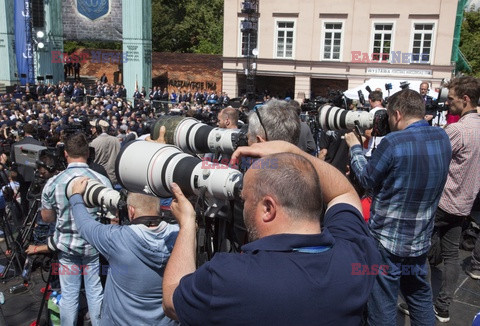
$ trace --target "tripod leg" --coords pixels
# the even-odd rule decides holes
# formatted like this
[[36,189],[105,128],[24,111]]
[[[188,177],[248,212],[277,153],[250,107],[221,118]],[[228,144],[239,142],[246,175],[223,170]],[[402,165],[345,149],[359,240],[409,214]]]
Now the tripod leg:
[[14,240],[14,238],[12,234],[12,231],[11,226],[9,222],[10,209],[6,208],[3,213],[2,215],[3,227],[5,241],[7,249],[7,250],[11,250],[11,246]]
[[23,264],[21,263],[19,255],[23,252],[18,242],[16,242],[11,229],[9,222],[9,218],[11,214],[11,210],[7,208],[4,221],[6,226],[5,230],[6,232],[6,239],[7,237],[7,232],[11,242],[10,244],[11,246],[11,256],[9,259],[8,263],[5,268],[1,277],[2,279],[6,278],[11,267],[12,263],[16,262],[16,268],[15,273],[20,274],[22,270]]
[[[41,317],[48,293],[48,289],[52,279],[52,265],[54,261],[52,258],[49,269],[49,273],[45,287],[45,290],[43,294],[41,304],[38,312],[37,317],[35,324],[35,326],[39,326]],[[47,309],[47,316],[48,314],[48,307]],[[47,318],[48,320],[48,315]]]
[[20,256],[24,253],[23,249],[26,244],[29,240],[32,234],[34,225],[35,223],[34,219],[38,210],[39,200],[35,200],[32,204],[27,215],[24,220],[21,228],[18,232],[16,239],[13,236],[13,234],[9,224],[8,223],[8,216],[11,216],[11,208],[7,210],[7,214],[5,214],[5,219],[4,223],[6,223],[8,228],[8,232],[11,238],[11,243],[13,246],[12,255],[6,267],[2,276],[2,279],[5,279],[12,264],[15,261],[17,264],[18,273],[21,273],[23,264],[21,263]]

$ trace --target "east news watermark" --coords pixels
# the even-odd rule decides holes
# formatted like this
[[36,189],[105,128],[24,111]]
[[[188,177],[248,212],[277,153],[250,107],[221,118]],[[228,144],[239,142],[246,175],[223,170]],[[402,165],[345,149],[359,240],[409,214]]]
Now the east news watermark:
[[95,51],[93,50],[89,52],[83,52],[79,54],[73,54],[63,53],[60,51],[52,51],[52,63],[60,63],[64,64],[69,63],[79,63],[83,65],[88,62],[95,63],[101,63],[103,64],[108,63],[117,64],[124,63],[128,62],[128,52],[124,52],[102,51],[101,50]]
[[[86,265],[81,265],[73,264],[65,265],[58,263],[52,263],[51,275],[88,275],[90,266]],[[102,264],[99,271],[101,275],[105,276],[110,274],[127,275],[132,275],[134,272],[134,268],[130,267],[126,265],[113,268],[109,265],[104,265]]]
[[429,64],[431,55],[428,53],[409,53],[398,51],[394,51],[387,53],[370,53],[358,51],[351,51],[351,63],[375,63],[410,64],[414,63],[419,64]]
[[[393,273],[391,266],[386,264],[380,265],[379,264],[367,265],[359,263],[351,263],[351,275],[388,275],[389,271]],[[412,275],[419,275],[423,276],[427,275],[427,269],[425,264],[421,265],[413,264],[415,265],[396,263],[398,264],[394,264],[397,270],[395,273],[399,273],[403,276]]]
[[217,159],[206,157],[202,158],[202,162],[201,169],[225,169],[230,168],[243,170],[248,169],[278,169],[279,165],[279,162],[277,158],[265,158],[263,159],[247,157],[243,157],[239,160],[235,160],[226,158],[222,159]]

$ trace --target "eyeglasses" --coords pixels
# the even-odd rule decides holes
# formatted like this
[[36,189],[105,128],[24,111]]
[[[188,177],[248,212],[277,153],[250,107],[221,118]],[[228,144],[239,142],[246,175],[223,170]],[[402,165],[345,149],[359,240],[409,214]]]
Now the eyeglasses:
[[253,111],[256,113],[256,117],[257,116],[260,123],[264,131],[265,135],[265,141],[268,141],[268,137],[267,132],[260,115],[259,112],[259,108],[262,108],[260,107],[254,107]]

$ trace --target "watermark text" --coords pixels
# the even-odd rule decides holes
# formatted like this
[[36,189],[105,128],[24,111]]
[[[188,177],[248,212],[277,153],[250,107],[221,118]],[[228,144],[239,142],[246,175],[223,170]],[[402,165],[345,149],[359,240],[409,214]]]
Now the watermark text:
[[393,63],[391,64],[399,63],[407,64],[414,63],[421,63],[425,64],[430,62],[430,53],[407,53],[399,51],[394,51],[387,53],[372,53],[370,54],[366,52],[356,51],[351,51],[351,63]]

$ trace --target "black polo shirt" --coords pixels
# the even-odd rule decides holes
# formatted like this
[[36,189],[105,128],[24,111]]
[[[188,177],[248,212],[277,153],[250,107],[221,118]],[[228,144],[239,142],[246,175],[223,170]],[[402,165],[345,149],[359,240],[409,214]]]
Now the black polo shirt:
[[282,234],[265,237],[242,247],[243,253],[237,254],[217,253],[211,261],[203,265],[195,272],[184,277],[175,291],[173,299],[176,313],[183,325],[360,325],[362,312],[372,288],[375,275],[358,274],[358,267],[354,271],[353,266],[364,265],[371,266],[380,263],[380,257],[360,212],[350,205],[338,204],[328,210],[324,220],[325,226],[321,234],[313,235]]

